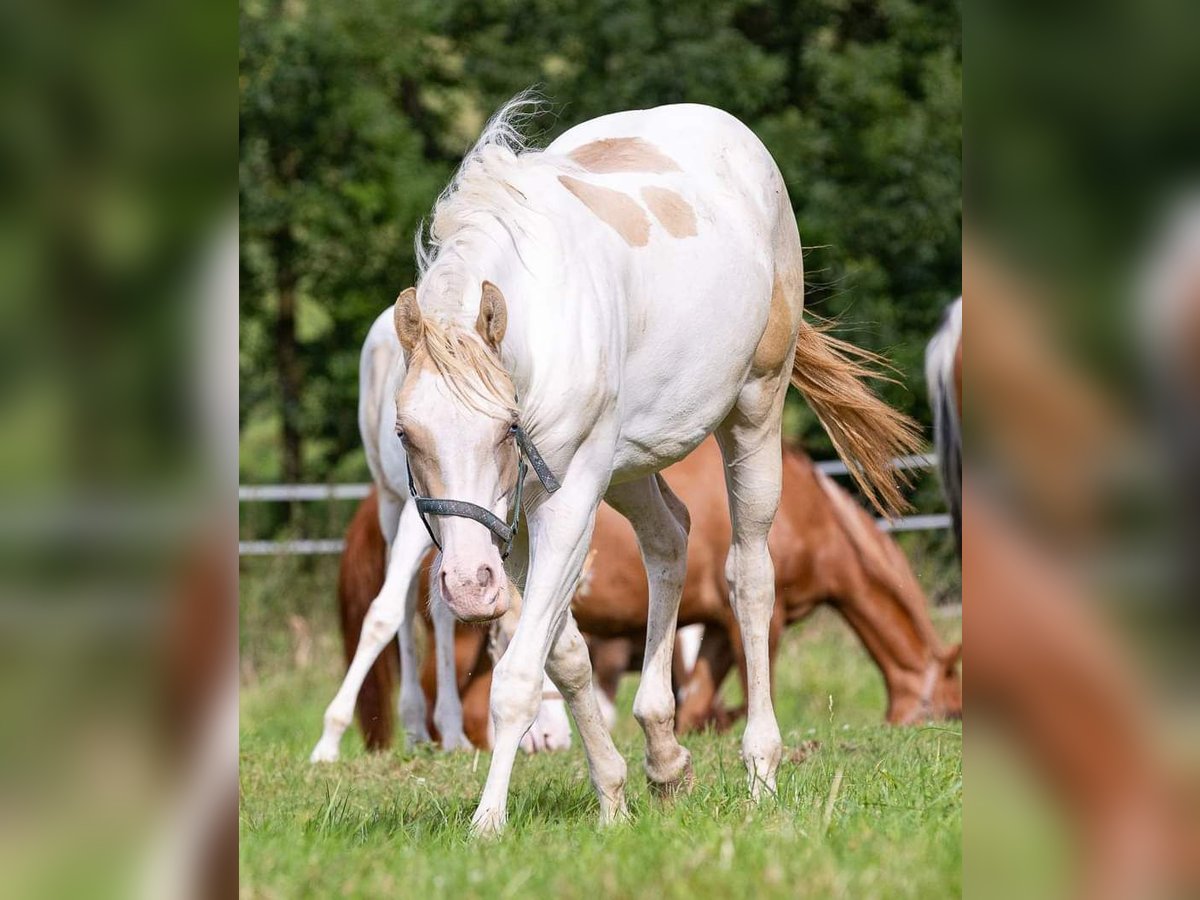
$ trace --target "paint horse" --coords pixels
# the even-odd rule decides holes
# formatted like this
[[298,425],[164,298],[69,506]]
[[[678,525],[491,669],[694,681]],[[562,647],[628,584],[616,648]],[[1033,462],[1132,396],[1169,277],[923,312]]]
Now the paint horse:
[[782,176],[760,141],[736,119],[710,107],[683,105],[610,115],[574,127],[541,152],[525,148],[511,125],[520,99],[496,114],[434,207],[429,238],[420,255],[418,286],[399,294],[394,319],[405,369],[396,397],[396,432],[405,454],[414,506],[440,551],[434,583],[445,604],[463,621],[487,621],[505,614],[522,579],[523,609],[508,651],[495,667],[491,704],[495,741],[488,777],[471,825],[477,835],[501,831],[518,743],[537,713],[544,668],[567,700],[585,749],[603,823],[625,816],[625,765],[601,719],[585,643],[569,611],[599,505],[605,499],[632,523],[650,579],[646,650],[634,712],[647,738],[646,775],[660,795],[688,786],[693,778],[690,756],[676,739],[670,673],[676,619],[686,568],[688,513],[659,473],[715,433],[722,450],[733,532],[726,569],[748,669],[748,721],[741,745],[752,798],[773,792],[782,747],[770,695],[768,640],[775,594],[767,539],[781,492],[780,422],[789,382],[804,394],[869,497],[888,511],[904,505],[889,459],[917,447],[916,428],[863,386],[872,369],[861,353],[803,322],[803,263],[799,237]]
[[[401,680],[398,709],[408,743],[427,743],[435,733],[447,751],[482,745],[465,733],[455,660],[458,653],[453,615],[441,599],[419,583],[419,571],[433,543],[414,504],[410,500],[406,457],[394,431],[395,396],[406,372],[391,307],[378,317],[365,340],[360,361],[359,427],[376,490],[368,513],[377,517],[376,531],[352,527],[347,541],[363,542],[364,547],[348,546],[343,555],[338,593],[356,597],[368,594],[363,610],[341,603],[344,646],[349,665],[342,684],[324,713],[323,732],[310,757],[312,762],[332,762],[339,757],[341,740],[352,718],[360,690],[372,695],[366,702],[374,711],[371,725],[363,724],[369,747],[377,740],[374,729],[390,736],[392,727],[390,711],[385,720],[373,695],[390,695],[392,658],[378,661],[383,648],[397,639]],[[521,740],[527,751],[569,744],[570,730],[554,700],[544,705],[538,719],[542,729],[531,729]],[[421,690],[415,637],[418,597],[430,597],[424,616],[431,619],[435,645],[428,662],[435,667],[436,693]],[[374,567],[362,568],[357,563],[372,556],[375,540],[386,559],[386,575],[376,575]],[[544,675],[543,695],[550,696],[558,691]]]

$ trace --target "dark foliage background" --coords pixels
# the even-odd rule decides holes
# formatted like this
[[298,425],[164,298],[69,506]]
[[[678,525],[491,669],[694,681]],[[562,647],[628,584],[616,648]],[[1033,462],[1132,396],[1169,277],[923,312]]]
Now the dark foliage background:
[[[961,290],[961,37],[959,5],[948,0],[519,0],[425,0],[320,4],[290,0],[242,0],[240,57],[241,349],[241,481],[248,482],[347,480],[367,477],[356,427],[357,355],[369,323],[414,277],[412,233],[489,114],[513,93],[536,83],[554,106],[534,124],[546,142],[578,121],[617,110],[684,101],[717,104],[747,122],[767,144],[786,177],[807,253],[810,310],[841,320],[845,337],[887,354],[902,374],[903,385],[880,385],[889,401],[928,422],[921,365],[923,349],[946,302]],[[795,399],[788,412],[787,432],[821,459],[833,450],[806,408]]]

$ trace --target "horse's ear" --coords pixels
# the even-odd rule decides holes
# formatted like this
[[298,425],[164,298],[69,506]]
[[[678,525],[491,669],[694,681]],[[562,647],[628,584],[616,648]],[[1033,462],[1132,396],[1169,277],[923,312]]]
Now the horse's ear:
[[421,329],[421,312],[417,302],[417,294],[415,288],[409,287],[402,292],[397,298],[394,309],[394,321],[397,334],[405,354],[410,354],[416,345]]
[[492,349],[498,352],[507,327],[507,312],[505,299],[498,287],[488,281],[482,283],[482,293],[480,307],[476,325],[477,332]]

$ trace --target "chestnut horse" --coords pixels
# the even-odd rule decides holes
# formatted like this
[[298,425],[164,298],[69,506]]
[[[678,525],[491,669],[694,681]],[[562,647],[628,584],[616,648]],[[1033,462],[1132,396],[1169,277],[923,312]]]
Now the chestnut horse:
[[[774,566],[776,602],[768,640],[773,659],[782,629],[807,617],[820,603],[829,603],[847,620],[879,667],[888,689],[887,720],[896,724],[961,715],[961,685],[957,669],[960,646],[943,647],[930,621],[924,596],[902,552],[848,494],[816,469],[806,455],[790,450],[784,452],[781,501],[768,541]],[[724,569],[732,528],[720,481],[723,461],[715,441],[710,439],[685,459],[663,472],[672,490],[686,504],[693,523],[688,542],[688,562],[678,623],[706,625],[699,658],[684,688],[676,724],[681,732],[697,728],[717,714],[713,704],[722,681],[735,662],[745,680],[744,655]],[[644,571],[637,564],[637,547],[631,527],[610,508],[600,507],[587,570],[571,607],[581,630],[596,637],[640,637],[646,627],[648,589]]]
[[[881,671],[888,694],[887,721],[897,724],[961,715],[961,684],[956,666],[960,646],[943,647],[929,619],[925,599],[900,549],[842,489],[816,470],[807,456],[790,450],[784,457],[781,503],[769,540],[775,566],[777,603],[771,631],[772,655],[782,629],[807,617],[820,603],[828,603],[848,621]],[[684,733],[712,721],[724,727],[731,719],[715,705],[719,686],[735,662],[745,679],[738,629],[722,568],[731,530],[719,476],[722,464],[715,441],[710,440],[664,474],[673,491],[687,504],[692,520],[680,623],[706,626],[699,660],[684,683],[676,728]],[[610,508],[600,507],[588,564],[572,607],[581,629],[591,637],[593,664],[600,684],[612,697],[616,680],[636,657],[628,641],[645,635],[649,591],[631,527]],[[363,617],[384,576],[384,548],[371,497],[362,504],[348,532],[339,596],[348,661],[352,657]],[[491,666],[483,630],[460,625],[456,635],[456,654],[466,736],[477,746],[489,747],[486,722]],[[375,664],[359,698],[359,717],[370,747],[390,744],[394,659],[389,655]],[[430,699],[435,691],[435,661],[427,654],[421,684]]]

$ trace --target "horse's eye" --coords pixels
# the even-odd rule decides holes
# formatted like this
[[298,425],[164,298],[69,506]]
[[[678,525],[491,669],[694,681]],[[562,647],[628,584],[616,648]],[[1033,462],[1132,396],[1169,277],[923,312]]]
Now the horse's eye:
[[401,427],[397,426],[396,431],[396,437],[400,440],[402,444],[406,442],[406,435],[405,430]]
[[519,429],[519,425],[515,422],[510,425],[509,432],[510,436],[515,436]]

